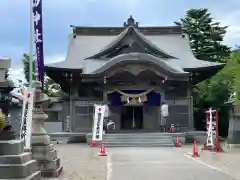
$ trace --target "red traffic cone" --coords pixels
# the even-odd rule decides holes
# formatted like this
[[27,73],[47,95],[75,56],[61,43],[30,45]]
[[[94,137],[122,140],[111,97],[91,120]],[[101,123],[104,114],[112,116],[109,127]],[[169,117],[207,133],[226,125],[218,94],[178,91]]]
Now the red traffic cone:
[[107,156],[107,153],[105,151],[105,147],[103,143],[101,143],[100,146],[100,150],[98,154],[100,156]]
[[193,153],[192,157],[199,157],[199,154],[197,150],[197,143],[195,139],[194,142],[193,149]]
[[181,147],[181,142],[180,144],[178,136],[176,136],[176,140],[175,145],[177,147]]
[[91,146],[93,147],[97,147],[96,141],[94,140],[92,140],[92,142]]

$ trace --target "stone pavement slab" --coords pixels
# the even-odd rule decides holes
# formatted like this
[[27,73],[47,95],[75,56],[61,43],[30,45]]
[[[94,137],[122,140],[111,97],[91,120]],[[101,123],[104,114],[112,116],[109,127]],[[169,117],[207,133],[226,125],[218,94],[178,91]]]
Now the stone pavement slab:
[[107,159],[107,180],[143,180],[147,179],[156,180],[162,179],[167,180],[200,180],[205,179],[220,180],[235,180],[236,178],[230,176],[222,172],[213,169],[209,167],[190,158],[186,157],[182,151],[176,148],[113,148],[109,150],[109,155]]
[[89,146],[82,144],[58,144],[53,146],[55,147],[55,148],[58,152],[59,156],[61,159],[61,163],[63,166],[63,171],[61,175],[57,178],[51,178],[47,180],[105,180],[106,172],[106,157],[99,157],[98,154],[98,148],[90,148]]

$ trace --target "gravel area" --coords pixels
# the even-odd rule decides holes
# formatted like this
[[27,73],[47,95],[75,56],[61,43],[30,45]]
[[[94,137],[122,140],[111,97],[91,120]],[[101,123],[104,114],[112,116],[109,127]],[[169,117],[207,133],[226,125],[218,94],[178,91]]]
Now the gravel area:
[[48,180],[54,180],[52,179],[59,180],[105,180],[106,174],[106,161],[107,157],[102,157],[97,155],[99,150],[98,148],[90,148],[89,146],[82,144],[58,144],[54,146],[55,148],[58,152],[58,154],[61,159],[61,163],[63,166],[63,171],[61,175],[57,178],[48,178]]

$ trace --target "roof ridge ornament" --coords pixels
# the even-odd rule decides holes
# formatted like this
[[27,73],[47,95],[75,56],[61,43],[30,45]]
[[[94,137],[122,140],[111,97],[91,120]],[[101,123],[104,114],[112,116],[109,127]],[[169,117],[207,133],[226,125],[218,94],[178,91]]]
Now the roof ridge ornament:
[[126,27],[132,26],[136,28],[138,28],[139,23],[137,22],[135,22],[135,20],[132,16],[131,14],[130,16],[127,20],[127,22],[124,22],[123,26]]

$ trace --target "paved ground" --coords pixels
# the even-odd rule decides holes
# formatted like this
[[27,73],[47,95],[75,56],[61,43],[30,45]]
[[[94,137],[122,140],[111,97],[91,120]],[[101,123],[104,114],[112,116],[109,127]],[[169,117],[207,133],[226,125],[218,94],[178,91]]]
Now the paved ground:
[[106,157],[99,157],[98,154],[98,149],[95,148],[93,149],[86,145],[78,144],[57,144],[59,145],[55,145],[55,149],[57,150],[63,166],[63,172],[60,176],[59,178],[47,179],[50,180],[105,180],[106,178]]
[[192,151],[192,146],[186,146],[183,148],[114,148],[108,149],[108,157],[98,157],[98,148],[91,148],[86,145],[74,144],[59,144],[55,146],[61,159],[64,169],[62,174],[59,178],[55,178],[55,180],[145,180],[151,178],[151,180],[200,180],[204,179],[219,180],[237,180],[233,177],[240,177],[239,167],[240,163],[240,150],[227,153],[221,153],[219,154],[207,152],[201,152],[200,157],[194,158],[187,156],[186,153]]
[[113,149],[110,149],[110,154],[108,157],[107,163],[108,171],[107,176],[107,180],[147,180],[145,179],[158,180],[160,179],[165,180],[200,180],[204,179],[219,180],[234,180],[236,179],[226,174],[206,165],[191,158],[184,155],[183,151],[176,148],[117,148]]
[[[218,153],[207,151],[199,151],[200,153],[200,157],[196,159],[196,160],[200,161],[205,164],[213,168],[215,168],[219,171],[223,171],[223,172],[239,179],[240,179],[240,173],[239,169],[240,163],[240,150],[239,148],[235,148],[231,149],[227,148],[223,145],[222,146],[224,152],[220,153]],[[184,153],[192,153],[192,146],[185,146],[181,149],[183,152]],[[199,146],[198,149],[199,150],[204,146]]]

